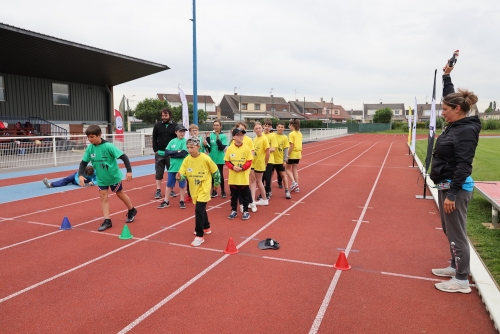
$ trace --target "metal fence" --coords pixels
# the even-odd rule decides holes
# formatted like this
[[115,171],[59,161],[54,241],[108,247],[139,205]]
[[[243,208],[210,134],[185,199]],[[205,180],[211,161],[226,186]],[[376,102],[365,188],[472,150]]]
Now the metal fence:
[[[57,136],[2,137],[0,139],[0,170],[42,166],[56,166],[71,163],[78,164],[82,159],[83,154],[90,143],[87,139],[86,135],[69,135],[65,137]],[[132,133],[121,135],[103,134],[102,138],[112,143],[130,157],[138,156],[153,155],[151,133],[145,132],[141,133]],[[302,133],[304,141],[314,140],[323,138],[347,135],[347,128],[324,129],[303,129]],[[252,131],[248,131],[247,135],[252,138],[256,136]],[[229,131],[225,132],[229,140],[232,140]]]

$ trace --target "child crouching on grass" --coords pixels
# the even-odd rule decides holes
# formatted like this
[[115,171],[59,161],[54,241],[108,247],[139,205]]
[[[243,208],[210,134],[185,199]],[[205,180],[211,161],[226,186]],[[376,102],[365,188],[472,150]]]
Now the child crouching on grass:
[[200,153],[200,140],[196,135],[187,140],[187,148],[190,155],[185,158],[176,176],[177,180],[181,181],[187,178],[191,195],[192,201],[195,205],[195,238],[190,246],[199,247],[204,241],[204,234],[211,234],[211,229],[206,210],[207,202],[211,199],[212,177],[214,181],[214,187],[217,188],[220,184],[220,174],[217,166],[208,155]]
[[102,211],[103,211],[104,221],[97,231],[103,231],[112,226],[109,210],[108,195],[108,188],[117,195],[117,196],[128,208],[126,223],[130,223],[134,221],[137,211],[133,206],[130,199],[123,191],[122,182],[123,175],[118,166],[117,159],[121,159],[124,163],[127,171],[126,176],[127,181],[132,181],[132,171],[130,162],[128,158],[124,153],[111,143],[106,141],[101,138],[102,130],[98,125],[90,125],[85,132],[90,143],[85,152],[82,159],[79,170],[79,185],[84,187],[85,183],[84,171],[90,161],[96,172]]

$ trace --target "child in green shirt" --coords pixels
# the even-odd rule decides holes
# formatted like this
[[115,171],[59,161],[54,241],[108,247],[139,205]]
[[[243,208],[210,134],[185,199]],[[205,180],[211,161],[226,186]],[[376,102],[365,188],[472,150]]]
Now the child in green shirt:
[[96,172],[102,211],[103,211],[104,221],[98,229],[98,231],[103,231],[112,226],[109,210],[108,195],[108,188],[117,195],[117,196],[128,208],[126,223],[130,223],[134,221],[137,211],[133,206],[130,199],[123,191],[122,182],[123,175],[118,166],[117,159],[121,159],[124,163],[127,171],[126,176],[127,181],[132,181],[132,171],[130,162],[128,158],[124,153],[111,143],[101,138],[102,130],[98,125],[90,125],[85,132],[90,143],[83,156],[79,169],[79,185],[84,187],[85,181],[84,172],[88,163],[91,162]]

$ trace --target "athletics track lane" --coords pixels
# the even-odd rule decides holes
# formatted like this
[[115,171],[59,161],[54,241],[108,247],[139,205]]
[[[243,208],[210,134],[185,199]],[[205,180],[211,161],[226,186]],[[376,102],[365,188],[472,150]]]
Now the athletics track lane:
[[[164,328],[166,322],[182,332],[203,328],[205,332],[217,328],[237,328],[241,326],[242,332],[259,332],[265,328],[282,329],[291,332],[303,332],[309,328],[331,277],[332,268],[266,260],[254,254],[263,254],[255,248],[256,240],[242,247],[242,253],[231,257],[169,302],[135,328],[136,332],[150,328]],[[118,326],[138,315],[136,310],[145,309],[155,304],[155,296],[167,296],[171,285],[180,286],[192,272],[183,275],[182,270],[206,268],[206,258],[219,257],[218,253],[166,245],[158,241],[139,244],[122,252],[120,256],[112,256],[73,273],[62,279],[61,278],[11,300],[26,298],[29,305],[28,294],[41,294],[40,298],[52,295],[52,300],[68,299],[65,303],[59,301],[55,311],[46,310],[54,318],[40,320],[38,316],[34,318],[48,326],[54,325],[58,319],[64,323],[69,321],[76,323],[72,330],[97,328],[115,331]],[[291,215],[277,221],[262,233],[264,238],[272,228],[284,234],[275,238],[283,244],[279,252],[266,251],[273,256],[282,257],[286,250],[291,258],[296,247],[290,247],[289,237],[310,233],[326,237],[327,235],[310,222],[318,210],[312,194],[306,205],[298,204],[290,211]],[[253,215],[249,222],[227,221],[227,203],[221,212],[210,216],[214,226],[214,234],[207,237],[211,244],[225,245],[227,238],[216,233],[215,225],[222,232],[223,227],[231,228],[235,225],[261,225],[269,220],[258,213],[272,214],[264,209]],[[334,262],[338,251],[327,242],[313,245],[302,245],[306,251],[297,251],[295,257],[301,259],[302,255],[330,264]],[[301,175],[301,196],[311,190],[317,179],[309,178],[313,173],[303,171]],[[78,297],[87,299],[85,305],[94,307],[91,311],[82,313],[79,309]],[[284,211],[291,204],[277,200],[271,211]],[[183,234],[192,232],[192,220],[179,226]],[[324,163],[313,172],[315,177],[332,167]],[[165,271],[164,261],[172,260],[181,257],[177,266],[168,266]],[[338,170],[345,161],[338,156],[331,159]],[[359,177],[345,179],[352,186],[360,184]],[[138,219],[136,223],[130,225],[135,235],[135,226],[146,226]],[[288,229],[278,230],[278,223],[294,226]],[[331,191],[326,191],[323,196],[318,196],[318,202],[331,195]],[[345,245],[347,235],[344,231],[344,236],[336,241]],[[104,301],[106,305],[112,304],[112,310],[98,304]],[[151,275],[146,279],[140,275],[140,271]],[[369,190],[365,184],[364,193],[365,199]],[[149,189],[142,196],[151,196]],[[352,216],[357,216],[362,209],[358,209]],[[350,197],[348,191],[340,197]],[[355,290],[350,292],[351,298],[356,295]],[[322,325],[321,329],[336,328]],[[335,176],[330,182],[340,181]],[[338,188],[343,184],[337,183],[333,187]],[[116,227],[109,231],[118,233]],[[317,252],[312,256],[308,250]],[[101,235],[103,240],[108,240],[105,235]],[[332,230],[337,231],[336,226],[331,226]],[[128,243],[120,240],[119,245]],[[175,252],[171,253],[169,248],[174,248]],[[150,280],[159,286],[149,284]],[[296,238],[299,245],[302,239]],[[319,188],[318,194],[325,188]],[[278,275],[274,279],[269,275]],[[9,301],[0,306],[5,307]],[[359,191],[351,187],[353,192]],[[305,226],[304,221],[311,224]],[[178,230],[168,230],[174,233]],[[73,247],[78,248],[78,242]],[[60,255],[68,254],[63,251]],[[146,215],[144,209],[141,214]],[[71,233],[80,231],[66,231]]]

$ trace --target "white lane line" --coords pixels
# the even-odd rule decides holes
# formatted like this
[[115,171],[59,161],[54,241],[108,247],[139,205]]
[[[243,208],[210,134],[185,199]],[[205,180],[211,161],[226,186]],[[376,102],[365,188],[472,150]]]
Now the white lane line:
[[[215,262],[177,290],[158,303],[120,331],[119,334],[123,334],[128,332],[161,307],[181,292],[206,274],[229,256],[227,253],[225,256]],[[259,234],[285,214],[299,204],[298,202],[293,204],[281,214],[273,219],[246,239],[239,244],[236,248],[239,249],[247,243],[255,238],[255,236]],[[304,196],[303,199],[311,195],[347,167],[378,143],[375,143],[355,158],[348,163],[342,168],[324,181]],[[316,162],[322,161],[320,160]]]
[[280,261],[287,262],[303,264],[317,266],[332,268],[333,268],[333,265],[324,264],[311,262],[305,261],[295,260],[280,258],[271,257],[267,256],[262,256],[263,259],[267,259]]
[[385,272],[380,272],[381,274],[386,275],[401,277],[408,278],[423,280],[441,282],[445,280],[446,279],[438,279],[422,277],[409,275],[393,273]]
[[[311,327],[309,332],[310,334],[317,333],[321,324],[323,318],[333,294],[341,274],[343,270],[337,270],[328,289],[326,294],[314,321]],[[393,144],[393,141],[389,148],[375,180],[370,193],[363,208],[362,212],[355,227],[347,246],[345,252],[346,258],[348,256],[363,220],[365,214],[367,210],[372,197],[381,174]]]
[[[53,276],[49,278],[38,283],[32,285],[26,288],[0,299],[0,304],[23,293],[24,293],[44,284],[45,284],[65,275],[109,256],[117,252],[127,248],[142,241],[144,241],[151,237],[161,233],[167,229],[162,229],[143,238],[109,252],[103,255],[88,261],[61,273]],[[171,225],[169,228],[177,226],[185,222],[193,219],[194,215]],[[220,205],[227,203],[226,201]],[[57,231],[56,233],[61,231]]]

